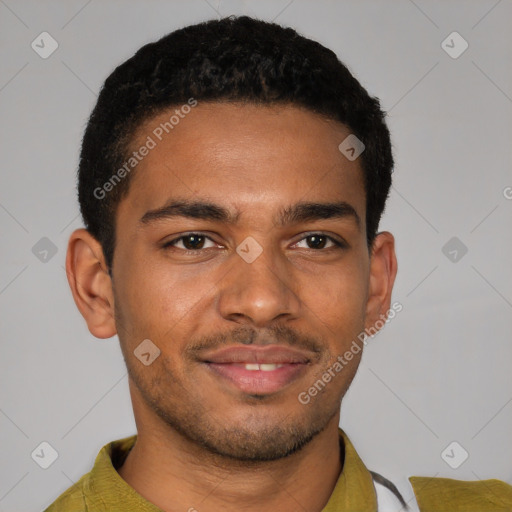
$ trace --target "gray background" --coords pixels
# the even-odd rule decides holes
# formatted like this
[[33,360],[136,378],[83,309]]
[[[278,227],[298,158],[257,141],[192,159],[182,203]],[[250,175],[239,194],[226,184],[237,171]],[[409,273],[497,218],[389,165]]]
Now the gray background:
[[[411,475],[439,476],[460,479],[498,478],[512,483],[512,348],[511,339],[512,277],[511,254],[512,180],[512,57],[512,1],[307,1],[299,0],[245,1],[32,1],[0,0],[0,65],[1,159],[0,214],[2,249],[0,270],[1,348],[0,369],[0,512],[40,511],[90,468],[99,449],[107,442],[135,433],[126,373],[117,339],[96,340],[88,331],[71,298],[63,268],[68,235],[81,224],[75,194],[75,173],[81,134],[101,84],[113,68],[142,45],[186,24],[240,12],[289,25],[333,49],[388,111],[397,162],[393,190],[381,228],[391,230],[397,238],[399,272],[393,299],[402,303],[403,310],[368,346],[358,374],[344,402],[341,422],[368,467],[392,479],[409,500],[411,492],[406,479]],[[42,59],[30,46],[42,31],[48,31],[60,46],[48,59]],[[58,459],[45,471],[30,455],[45,440],[58,452]],[[455,60],[440,45],[455,30],[469,43],[469,48]],[[455,470],[442,459],[443,450],[455,440],[461,447],[448,452],[453,466],[466,450],[470,457]],[[46,242],[31,250],[43,236],[51,240],[58,252],[40,253]],[[443,247],[454,235],[469,249],[466,255],[454,246]],[[447,39],[453,53],[461,48],[460,41]]]

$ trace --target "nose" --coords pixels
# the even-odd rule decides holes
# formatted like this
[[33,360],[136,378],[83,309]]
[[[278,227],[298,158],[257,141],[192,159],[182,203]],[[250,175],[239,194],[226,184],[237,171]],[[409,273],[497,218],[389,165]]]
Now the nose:
[[261,254],[251,263],[246,262],[238,253],[233,254],[230,270],[221,281],[217,303],[220,315],[225,319],[246,325],[257,327],[268,327],[277,321],[284,321],[296,318],[300,315],[301,304],[296,284],[293,279],[292,271],[283,257],[266,247]]

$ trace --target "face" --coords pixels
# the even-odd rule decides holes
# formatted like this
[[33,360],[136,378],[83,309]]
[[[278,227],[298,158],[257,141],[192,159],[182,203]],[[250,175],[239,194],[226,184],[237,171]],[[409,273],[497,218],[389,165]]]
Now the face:
[[[138,164],[127,195],[119,205],[116,220],[116,246],[113,264],[113,283],[115,323],[130,376],[135,415],[150,417],[211,452],[239,460],[275,460],[300,449],[335,420],[337,426],[341,399],[352,381],[361,357],[361,351],[306,405],[299,400],[374,319],[390,299],[379,273],[382,265],[373,268],[365,232],[365,195],[360,160],[349,161],[337,148],[351,131],[340,124],[294,106],[277,107],[201,102],[159,141],[153,131],[173,113],[166,112],[141,126],[132,149],[140,148],[150,137],[157,143]],[[160,355],[146,366],[133,353],[143,340],[152,340],[145,352],[160,349]]]

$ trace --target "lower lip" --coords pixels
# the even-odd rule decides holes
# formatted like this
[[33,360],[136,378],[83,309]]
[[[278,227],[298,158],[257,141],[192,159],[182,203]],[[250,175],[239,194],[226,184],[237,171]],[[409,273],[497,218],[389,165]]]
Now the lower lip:
[[243,392],[250,394],[269,394],[277,392],[301,376],[308,365],[301,363],[286,364],[272,371],[252,370],[247,370],[243,365],[232,364],[206,363],[209,368],[217,375],[224,379],[228,380]]

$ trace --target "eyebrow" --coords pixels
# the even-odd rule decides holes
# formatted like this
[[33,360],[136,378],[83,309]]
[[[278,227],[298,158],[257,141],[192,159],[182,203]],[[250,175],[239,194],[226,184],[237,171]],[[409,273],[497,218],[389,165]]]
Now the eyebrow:
[[[230,224],[236,224],[240,218],[241,212],[232,212],[220,205],[206,201],[184,200],[172,200],[162,207],[157,209],[147,211],[140,220],[140,224],[147,225],[162,220],[179,217],[220,222]],[[318,220],[352,218],[360,229],[361,219],[354,207],[344,201],[338,202],[300,202],[280,210],[274,220],[276,226],[281,227],[291,224]]]

